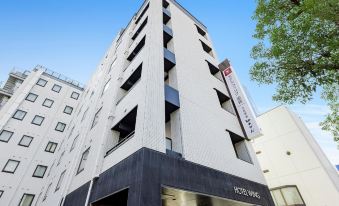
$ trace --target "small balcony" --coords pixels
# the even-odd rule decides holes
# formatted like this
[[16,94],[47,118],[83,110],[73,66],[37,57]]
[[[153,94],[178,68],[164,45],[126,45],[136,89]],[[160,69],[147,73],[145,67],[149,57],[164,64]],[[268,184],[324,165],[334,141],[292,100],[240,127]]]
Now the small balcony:
[[176,61],[175,54],[173,53],[169,50],[165,48],[164,49],[164,68],[165,72],[167,72],[173,68],[176,64]]
[[166,25],[169,21],[171,19],[171,15],[170,11],[164,8],[163,9],[163,24],[165,24]]
[[164,47],[167,48],[167,44],[172,40],[173,36],[173,32],[171,28],[166,25],[163,25],[163,37]]
[[170,120],[170,114],[180,108],[179,92],[177,90],[166,84],[165,85],[165,114],[166,122]]

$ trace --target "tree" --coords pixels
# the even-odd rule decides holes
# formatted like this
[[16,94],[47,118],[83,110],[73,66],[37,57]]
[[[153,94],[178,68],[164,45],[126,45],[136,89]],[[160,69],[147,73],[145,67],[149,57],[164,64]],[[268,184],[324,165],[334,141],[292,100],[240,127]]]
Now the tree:
[[254,37],[259,40],[259,43],[253,47],[251,56],[256,60],[250,72],[252,80],[256,81],[260,84],[275,84],[277,87],[273,100],[291,104],[295,102],[300,102],[304,104],[312,99],[314,94],[319,91],[321,92],[321,98],[325,100],[330,108],[330,112],[321,124],[322,129],[332,132],[335,141],[339,143],[339,28],[339,0],[257,0],[257,6],[253,19],[257,21],[256,30]]

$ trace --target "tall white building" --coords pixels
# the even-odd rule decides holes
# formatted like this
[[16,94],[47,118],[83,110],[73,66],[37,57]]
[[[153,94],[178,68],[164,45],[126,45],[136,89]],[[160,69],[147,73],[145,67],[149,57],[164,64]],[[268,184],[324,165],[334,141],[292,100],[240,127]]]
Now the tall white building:
[[333,165],[329,161],[301,119],[285,107],[281,106],[265,113],[258,117],[258,121],[263,131],[263,136],[254,140],[254,146],[259,161],[276,205],[296,205],[319,206],[333,206],[339,204],[339,177]]
[[[71,105],[74,109],[72,115],[63,120],[63,114],[57,114],[51,123],[64,122],[67,126],[60,140],[63,139],[50,162],[46,175],[39,184],[30,175],[22,176],[31,182],[22,183],[27,191],[19,187],[14,196],[4,192],[0,203],[12,205],[83,206],[87,205],[98,206],[103,205],[126,206],[174,206],[178,205],[193,206],[208,205],[212,206],[245,205],[274,205],[253,150],[245,133],[232,99],[226,87],[221,73],[218,68],[219,62],[205,26],[174,0],[146,0],[125,29],[120,32],[105,55],[78,101],[79,105]],[[12,111],[4,107],[9,119],[17,107],[13,101],[5,105],[13,107]],[[51,135],[40,135],[45,137],[58,138],[51,127]],[[2,159],[1,165],[5,165],[10,156]],[[67,93],[64,97],[69,101],[73,101]],[[46,154],[36,154],[45,158]],[[26,163],[33,168],[35,164]],[[25,198],[24,194],[32,194]]]
[[[73,109],[77,107],[79,101],[79,97],[83,90],[78,83],[69,80],[54,72],[38,66],[29,73],[11,72],[5,86],[2,90],[7,91],[11,91],[8,101],[0,110],[0,163],[1,167],[0,182],[0,205],[27,205],[25,204],[19,204],[20,201],[24,202],[34,198],[41,190],[45,180],[48,176],[51,169],[51,163],[55,158],[55,154],[61,147],[64,137],[64,132],[71,119],[73,113]],[[20,79],[19,84],[11,84],[14,79]]]

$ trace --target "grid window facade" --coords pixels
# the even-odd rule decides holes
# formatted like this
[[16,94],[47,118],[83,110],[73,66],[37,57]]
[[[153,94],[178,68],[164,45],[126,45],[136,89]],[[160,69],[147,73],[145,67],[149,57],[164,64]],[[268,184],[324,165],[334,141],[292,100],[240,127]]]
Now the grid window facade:
[[46,172],[48,167],[46,166],[41,165],[37,165],[37,166],[33,174],[33,177],[43,178]]
[[41,116],[37,115],[33,118],[33,119],[31,123],[35,125],[36,125],[40,126],[43,122],[45,118]]
[[31,206],[33,202],[35,195],[31,194],[29,194],[25,193],[25,195],[24,193],[20,201],[19,206]]
[[0,141],[4,142],[8,142],[11,138],[13,134],[13,132],[5,130],[2,130],[0,134]]
[[65,130],[66,124],[64,123],[58,122],[56,127],[55,130],[61,132],[63,132]]
[[23,120],[25,117],[27,113],[28,112],[26,112],[22,110],[17,110],[14,114],[12,118],[19,120]]
[[43,79],[40,78],[37,82],[36,84],[42,87],[45,87],[47,83],[47,81]]
[[59,93],[60,92],[62,87],[60,85],[54,84],[52,88],[52,91]]
[[51,108],[54,102],[53,100],[46,98],[43,103],[42,105],[46,107]]
[[16,170],[19,165],[20,161],[9,159],[3,169],[2,172],[9,173],[15,173]]
[[28,101],[33,102],[35,102],[38,96],[39,95],[37,95],[33,93],[29,93],[26,97],[25,99]]
[[26,147],[29,147],[33,139],[34,138],[30,136],[24,135],[21,139],[18,145]]
[[69,114],[69,115],[72,114],[73,108],[69,106],[66,106],[64,109],[64,113]]
[[48,143],[45,149],[46,152],[54,153],[56,149],[58,144],[54,142],[48,142]]

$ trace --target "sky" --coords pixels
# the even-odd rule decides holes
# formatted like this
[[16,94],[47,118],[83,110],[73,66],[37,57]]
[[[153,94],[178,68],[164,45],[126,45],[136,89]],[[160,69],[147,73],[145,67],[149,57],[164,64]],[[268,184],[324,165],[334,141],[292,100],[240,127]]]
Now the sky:
[[[143,0],[61,0],[55,1],[49,0],[32,0],[28,1],[16,0],[0,0],[0,81],[6,80],[8,73],[14,68],[21,70],[30,70],[39,64],[85,84],[94,71],[117,33],[126,26],[129,21],[142,4]],[[185,8],[206,25],[220,60],[228,58],[235,69],[242,84],[248,90],[259,113],[260,114],[281,104],[271,100],[275,90],[274,85],[260,85],[250,80],[249,71],[254,62],[250,55],[251,48],[257,42],[253,37],[256,22],[251,18],[256,5],[254,0],[241,1],[237,0],[215,0],[211,1],[201,0],[178,0]],[[298,103],[288,106],[302,118],[332,163],[339,164],[339,151],[330,134],[322,131],[318,125],[329,110],[325,103],[320,98],[318,92],[312,101],[305,105]]]

